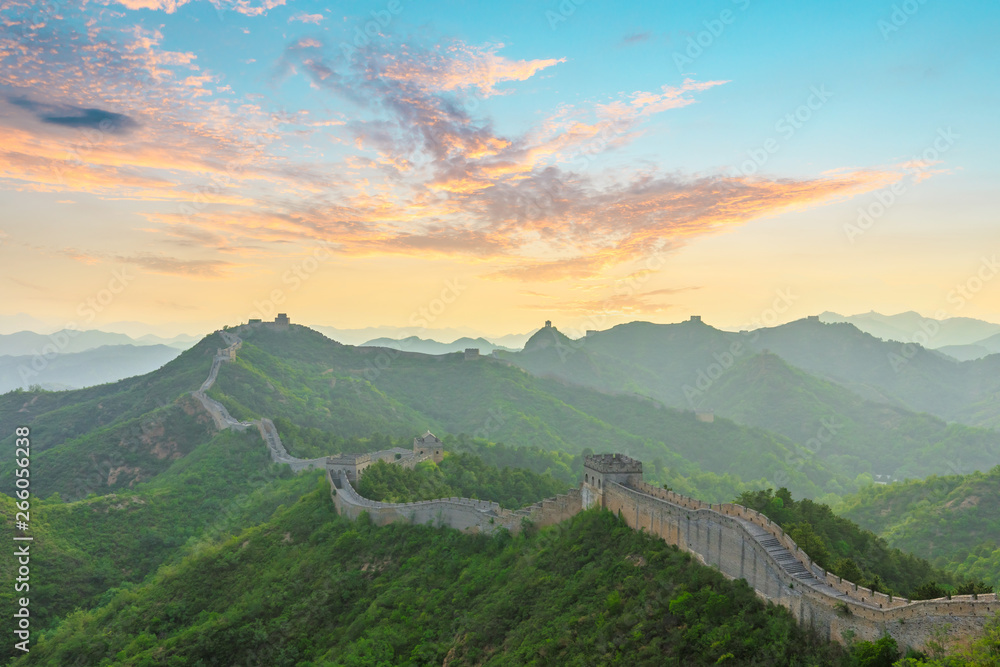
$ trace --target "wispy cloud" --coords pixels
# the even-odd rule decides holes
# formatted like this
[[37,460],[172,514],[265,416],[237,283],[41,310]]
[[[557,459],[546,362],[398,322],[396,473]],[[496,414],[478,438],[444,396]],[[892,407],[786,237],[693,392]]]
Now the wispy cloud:
[[651,32],[645,31],[628,34],[623,37],[618,46],[626,46],[633,45],[649,41],[653,36]]
[[307,23],[317,25],[323,21],[325,17],[321,14],[309,14],[305,12],[299,12],[289,17],[288,22],[296,22]]

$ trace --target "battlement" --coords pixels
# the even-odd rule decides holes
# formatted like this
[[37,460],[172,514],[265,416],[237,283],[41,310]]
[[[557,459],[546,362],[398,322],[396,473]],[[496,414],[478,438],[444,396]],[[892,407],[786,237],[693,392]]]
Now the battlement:
[[333,456],[326,457],[326,469],[336,474],[343,472],[351,481],[357,481],[365,468],[372,464],[372,455],[365,453],[344,453]]
[[588,456],[585,459],[584,466],[597,472],[606,474],[613,473],[617,473],[642,474],[642,462],[622,454],[614,453],[616,454],[603,454]]
[[359,454],[351,453],[344,453],[327,457],[328,463],[335,465],[357,465],[365,463],[370,463],[371,459],[370,454],[363,453]]

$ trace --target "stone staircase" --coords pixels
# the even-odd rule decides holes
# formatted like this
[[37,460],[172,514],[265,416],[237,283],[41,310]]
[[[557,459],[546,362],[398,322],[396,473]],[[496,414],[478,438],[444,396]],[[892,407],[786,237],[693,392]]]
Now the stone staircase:
[[878,605],[862,603],[835,589],[811,571],[775,537],[765,529],[750,522],[740,520],[746,530],[756,542],[760,544],[779,567],[784,571],[804,584],[825,594],[843,600],[850,600],[856,604],[863,604],[873,609],[879,609]]

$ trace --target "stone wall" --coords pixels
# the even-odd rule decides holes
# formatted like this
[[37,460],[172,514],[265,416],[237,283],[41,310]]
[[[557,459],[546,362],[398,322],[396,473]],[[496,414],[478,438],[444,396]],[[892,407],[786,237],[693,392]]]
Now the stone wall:
[[611,482],[600,493],[603,506],[619,515],[632,528],[649,532],[693,554],[700,562],[718,569],[729,578],[743,578],[763,597],[787,608],[801,625],[815,628],[821,637],[843,642],[848,631],[859,639],[876,640],[886,633],[894,637],[901,647],[924,647],[935,631],[947,627],[949,636],[960,641],[983,630],[986,620],[1000,610],[996,594],[914,602],[875,593],[829,574],[814,564],[780,528],[753,510],[730,504],[711,505],[643,484],[640,488],[630,488]]
[[330,484],[333,502],[339,514],[353,520],[357,519],[363,512],[367,512],[374,523],[384,525],[396,522],[450,527],[467,532],[491,534],[501,528],[517,534],[521,529],[525,519],[538,526],[553,525],[573,516],[581,510],[580,493],[577,489],[519,510],[505,510],[494,502],[464,498],[446,498],[408,503],[385,503],[364,498],[354,489],[344,473],[336,477],[328,470],[327,477]]

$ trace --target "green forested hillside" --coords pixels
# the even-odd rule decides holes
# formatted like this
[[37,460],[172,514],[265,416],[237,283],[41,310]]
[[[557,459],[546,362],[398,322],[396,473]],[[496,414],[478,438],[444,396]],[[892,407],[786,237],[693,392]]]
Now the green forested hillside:
[[[709,500],[725,500],[745,489],[763,486],[778,475],[797,493],[814,497],[852,489],[853,479],[825,469],[817,462],[802,466],[789,466],[785,461],[806,459],[808,452],[773,434],[719,420],[713,424],[698,423],[692,414],[664,408],[644,398],[609,395],[538,378],[488,357],[466,362],[462,355],[429,356],[339,345],[301,326],[286,332],[261,329],[247,332],[236,363],[224,365],[211,395],[228,407],[234,416],[245,419],[264,416],[289,420],[298,426],[329,431],[344,439],[381,433],[396,439],[427,428],[442,433],[465,434],[513,445],[571,454],[612,449],[651,462],[651,477]],[[323,454],[317,446],[291,451],[300,457]]]
[[[208,375],[216,349],[226,345],[220,336],[210,335],[161,368],[151,373],[108,384],[78,390],[57,392],[13,391],[0,396],[0,444],[10,444],[14,426],[30,425],[39,450],[59,445],[96,429],[139,417],[155,409],[169,405],[181,396],[198,388]],[[0,471],[10,465],[9,460],[0,460]]]
[[929,414],[912,412],[886,404],[868,401],[839,385],[812,376],[791,366],[774,353],[744,357],[708,389],[699,405],[741,423],[758,426],[783,435],[813,451],[815,457],[848,475],[879,474],[893,478],[922,477],[947,470],[957,459],[968,470],[987,469],[995,464],[1000,446],[1000,433],[946,422]]
[[958,362],[937,352],[920,346],[882,340],[861,332],[849,324],[826,324],[801,320],[760,331],[756,347],[770,349],[795,366],[813,374],[836,381],[866,397],[897,404],[910,410],[927,412],[948,420],[957,420],[975,426],[995,426],[1000,415],[1000,404],[995,400],[1000,392],[1000,356],[995,355],[974,361]]
[[464,535],[452,530],[397,525],[379,528],[363,520],[353,523],[335,516],[325,482],[267,522],[161,570],[146,583],[117,592],[96,609],[74,613],[16,665],[171,665],[220,664],[387,666],[438,664],[511,664],[706,665],[729,661],[735,664],[852,665],[846,652],[801,630],[785,610],[764,604],[743,582],[731,582],[659,540],[631,530],[607,512],[589,511],[562,525],[513,538],[505,533],[492,537]]
[[867,487],[855,495],[847,497],[838,508],[839,513],[885,538],[889,544],[927,559],[954,572],[959,576],[983,581],[1000,589],[1000,492],[1000,465],[988,472],[938,477]]
[[[178,553],[198,549],[201,542],[268,518],[278,505],[293,501],[316,482],[293,476],[287,467],[273,465],[257,433],[253,431],[242,434],[227,432],[218,434],[181,459],[153,481],[122,490],[106,490],[82,500],[66,503],[58,496],[45,500],[34,498],[31,505],[32,571],[39,574],[31,580],[32,626],[40,630],[76,608],[89,608],[111,591],[126,584],[139,582]],[[2,534],[9,542],[13,532],[14,507],[12,498],[1,496]],[[12,586],[0,590],[3,609],[8,609],[14,596]],[[14,558],[3,559],[4,574],[13,579]]]
[[[1000,432],[945,422],[943,418],[963,420],[974,411],[983,418],[969,418],[968,423],[994,426],[989,414],[999,415],[1000,365],[990,358],[962,364],[918,347],[908,348],[904,358],[898,343],[885,343],[846,324],[826,324],[804,320],[783,326],[746,333],[723,332],[696,320],[668,326],[635,321],[573,341],[553,328],[538,331],[520,353],[504,353],[499,356],[535,374],[610,393],[646,396],[674,407],[712,411],[742,424],[761,427],[782,435],[811,450],[805,458],[791,457],[791,467],[801,471],[817,462],[831,473],[853,479],[862,474],[901,478],[949,472],[960,459],[965,472],[992,467],[1000,454]],[[894,365],[893,354],[902,361]]]

